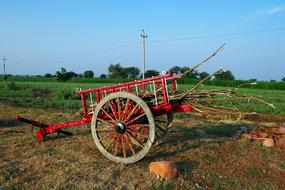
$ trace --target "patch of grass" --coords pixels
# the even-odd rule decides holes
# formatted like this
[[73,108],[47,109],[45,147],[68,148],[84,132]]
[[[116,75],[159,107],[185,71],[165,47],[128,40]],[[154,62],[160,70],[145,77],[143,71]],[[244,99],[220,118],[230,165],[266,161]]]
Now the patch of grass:
[[163,182],[158,185],[154,186],[153,186],[149,189],[154,190],[171,190],[175,189],[175,185],[173,181],[168,181],[165,183]]
[[280,162],[278,165],[280,168],[285,169],[285,162]]
[[233,180],[233,184],[238,187],[240,188],[245,187],[247,183],[246,182],[244,179],[240,178],[234,178]]
[[13,81],[11,82],[7,82],[9,83],[4,84],[6,89],[9,90],[20,90],[21,89],[19,85],[15,85],[17,84]]
[[11,180],[16,177],[21,175],[21,171],[20,170],[17,163],[14,161],[13,161],[10,163],[9,164],[6,170],[4,170],[2,176],[3,174],[4,179],[3,177],[3,182],[1,183],[5,183],[7,181]]
[[50,156],[55,155],[57,152],[55,148],[51,147],[48,148],[47,147],[44,151],[44,154],[46,154]]
[[249,167],[246,169],[246,173],[249,175],[254,176],[260,175],[262,172],[263,171],[259,168],[255,167]]
[[55,99],[61,100],[65,100],[70,99],[80,100],[80,96],[76,94],[70,89],[65,88],[63,89],[57,89],[53,91],[53,96],[54,94]]
[[255,186],[255,189],[258,190],[272,190],[273,189],[271,185],[261,181],[258,181]]
[[215,160],[215,156],[208,154],[207,154],[203,156],[203,160],[208,161],[206,162],[211,163]]
[[208,174],[208,179],[212,185],[212,189],[223,189],[223,183],[221,179],[218,175],[214,174],[210,174],[209,176]]
[[[266,101],[266,102],[271,103],[276,107],[276,109],[272,109],[271,107],[263,105],[257,105],[259,106],[254,105],[254,102],[241,101],[237,101],[233,102],[232,106],[238,106],[242,111],[249,112],[254,112],[268,114],[276,114],[280,115],[285,114],[285,95],[284,90],[272,90],[254,89],[250,89],[242,88],[237,90],[237,93],[244,95],[250,96],[263,97],[259,99],[262,99]],[[200,87],[200,89],[211,90],[217,90],[224,89],[227,87],[211,86],[207,86],[205,85]],[[193,87],[193,85],[184,84],[180,84],[179,87],[180,90],[185,90],[189,89]]]
[[32,96],[36,98],[49,98],[52,96],[52,92],[51,89],[47,88],[39,88],[35,87],[37,88],[31,88]]

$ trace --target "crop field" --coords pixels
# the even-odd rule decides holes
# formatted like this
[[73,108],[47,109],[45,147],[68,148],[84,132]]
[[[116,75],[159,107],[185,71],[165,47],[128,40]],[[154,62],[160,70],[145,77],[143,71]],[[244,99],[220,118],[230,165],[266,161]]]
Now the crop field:
[[[16,121],[14,116],[18,115],[52,124],[80,119],[81,106],[80,98],[72,93],[78,88],[87,89],[107,85],[102,83],[69,83],[47,82],[16,82],[0,83],[0,189],[43,189],[284,189],[285,173],[285,149],[264,147],[258,144],[234,138],[241,128],[252,128],[258,126],[267,126],[285,123],[285,90],[238,89],[239,93],[258,97],[262,96],[265,101],[273,103],[276,109],[265,106],[253,107],[249,105],[241,106],[242,111],[255,111],[267,116],[266,122],[255,118],[250,120],[232,121],[218,121],[197,117],[190,113],[184,113],[178,114],[174,121],[174,129],[163,144],[152,147],[151,151],[140,161],[134,164],[126,165],[117,164],[105,158],[96,147],[90,131],[90,126],[69,127],[68,131],[72,132],[73,136],[55,135],[51,136],[48,140],[40,144],[36,142],[36,136],[32,132],[30,126]],[[165,180],[159,179],[148,171],[149,162],[164,160],[173,162],[180,172],[177,178]],[[180,90],[191,89],[193,85],[179,84]],[[201,86],[202,89],[221,89],[221,87],[209,86]]]
[[[8,103],[14,105],[29,106],[43,108],[57,108],[64,109],[67,111],[77,111],[81,108],[80,97],[72,93],[77,89],[88,89],[98,87],[106,86],[112,83],[69,83],[47,82],[9,82],[5,85],[3,81],[0,84],[0,102]],[[245,104],[239,108],[244,111],[250,111],[267,114],[284,115],[285,113],[285,90],[273,90],[251,89],[242,88],[237,90],[238,93],[243,94],[250,96],[262,97],[262,99],[275,105],[276,109],[266,106],[253,106],[250,104]],[[179,90],[191,89],[194,85],[179,84]],[[226,89],[229,87],[202,86],[201,89]]]

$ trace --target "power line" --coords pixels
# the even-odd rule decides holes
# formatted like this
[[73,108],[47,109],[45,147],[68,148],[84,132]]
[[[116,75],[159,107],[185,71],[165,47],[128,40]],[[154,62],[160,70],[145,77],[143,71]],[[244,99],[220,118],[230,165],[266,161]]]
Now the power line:
[[112,47],[102,49],[94,50],[89,51],[85,52],[78,53],[65,56],[61,56],[57,57],[47,58],[39,60],[37,61],[47,61],[51,60],[62,59],[66,58],[79,56],[83,55],[92,54],[100,52],[102,52],[116,49],[129,47],[134,46],[136,46],[140,44],[140,42],[134,42],[136,43],[125,44]]
[[242,35],[246,35],[258,33],[263,33],[277,31],[281,31],[285,30],[285,27],[281,28],[277,28],[269,29],[260,30],[250,31],[241,32],[225,33],[211,35],[207,35],[195,36],[186,37],[171,39],[158,40],[154,41],[149,41],[149,43],[159,43],[175,41],[187,40],[196,39],[214,38],[219,37],[236,36]]
[[[166,39],[150,41],[147,43],[163,43],[175,41],[190,40],[197,39],[214,38],[221,37],[234,36],[249,35],[257,33],[262,33],[280,31],[284,31],[285,29],[285,27],[279,27],[281,28],[277,28],[258,30],[241,32],[225,33],[210,35],[191,36],[178,38],[170,39]],[[133,43],[125,44],[112,47],[84,52],[74,54],[63,56],[47,58],[43,59],[35,60],[33,61],[47,61],[59,59],[63,59],[71,57],[81,56],[82,55],[91,54],[117,49],[135,46],[137,46],[141,44],[140,42],[135,42]]]

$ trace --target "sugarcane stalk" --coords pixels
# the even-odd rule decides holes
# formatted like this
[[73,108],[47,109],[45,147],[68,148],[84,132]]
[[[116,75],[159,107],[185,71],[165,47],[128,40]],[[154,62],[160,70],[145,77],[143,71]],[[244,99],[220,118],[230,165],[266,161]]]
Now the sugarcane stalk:
[[180,78],[186,75],[191,73],[196,69],[202,65],[206,63],[212,58],[220,51],[224,48],[225,44],[225,43],[221,45],[214,53],[204,60],[195,66],[191,69],[190,69],[187,71],[179,75],[178,78]]

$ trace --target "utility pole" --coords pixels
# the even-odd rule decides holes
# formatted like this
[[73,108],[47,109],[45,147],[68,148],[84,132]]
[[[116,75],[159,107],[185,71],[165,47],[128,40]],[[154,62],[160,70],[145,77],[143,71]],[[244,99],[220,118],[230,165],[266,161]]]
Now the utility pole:
[[142,64],[141,68],[142,76],[143,80],[145,77],[145,38],[147,38],[147,36],[144,32],[144,31],[143,29],[141,34],[142,40]]
[[5,56],[2,58],[3,62],[3,68],[4,80],[6,75],[6,69],[5,71],[6,67],[5,65],[6,63],[7,58],[6,60]]

